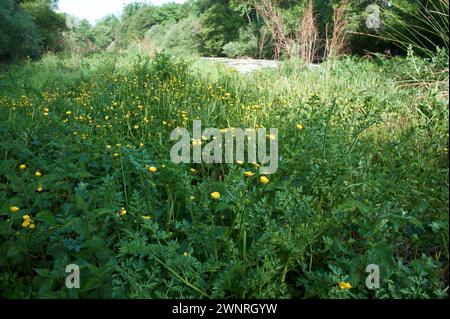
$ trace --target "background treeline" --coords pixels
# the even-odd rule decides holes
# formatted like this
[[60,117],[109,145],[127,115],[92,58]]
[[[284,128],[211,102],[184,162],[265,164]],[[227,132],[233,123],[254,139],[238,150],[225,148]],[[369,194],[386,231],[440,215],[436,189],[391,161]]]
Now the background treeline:
[[[171,3],[159,6],[136,2],[125,6],[121,17],[110,15],[92,25],[87,21],[54,12],[58,1],[46,0],[0,0],[0,59],[40,56],[41,52],[63,50],[75,54],[85,54],[102,50],[151,52],[164,50],[175,54],[213,56],[268,58],[299,57],[306,62],[312,62],[347,53],[362,54],[373,52],[396,54],[405,52],[403,44],[416,43],[418,48],[433,51],[437,45],[448,49],[448,22],[444,22],[442,12],[448,13],[448,0],[351,0],[189,0],[182,4]],[[377,28],[376,13],[371,5],[376,5],[376,10],[380,10],[380,23]],[[376,28],[367,28],[368,20]]]

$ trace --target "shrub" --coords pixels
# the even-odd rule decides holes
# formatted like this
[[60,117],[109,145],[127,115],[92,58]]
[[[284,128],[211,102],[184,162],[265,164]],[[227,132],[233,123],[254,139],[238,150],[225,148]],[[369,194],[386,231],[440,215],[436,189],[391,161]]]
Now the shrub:
[[239,36],[238,40],[234,42],[230,42],[224,45],[223,50],[224,55],[232,58],[243,57],[250,57],[257,56],[258,44],[258,39],[253,28],[249,26],[249,27],[241,29],[239,32]]

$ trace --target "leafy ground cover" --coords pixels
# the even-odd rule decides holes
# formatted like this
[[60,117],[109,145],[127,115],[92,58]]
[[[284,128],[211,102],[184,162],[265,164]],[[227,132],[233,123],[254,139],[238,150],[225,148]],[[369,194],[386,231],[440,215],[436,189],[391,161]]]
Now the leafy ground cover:
[[[79,62],[48,55],[40,61],[2,67],[0,74],[0,295],[9,298],[83,297],[120,298],[447,298],[448,280],[448,102],[445,83],[436,81],[420,85],[410,79],[434,74],[435,61],[375,58],[371,60],[352,58],[326,62],[312,71],[286,61],[280,71],[269,70],[244,75],[197,60],[180,60],[162,54],[152,58],[102,54],[94,55]],[[279,129],[279,170],[262,180],[256,164],[175,164],[170,161],[170,131],[178,126],[190,129],[194,119],[201,119],[204,127],[231,128],[263,127]],[[369,291],[365,285],[367,264],[381,265],[381,288]],[[81,289],[67,289],[64,284],[68,263],[81,266]]]

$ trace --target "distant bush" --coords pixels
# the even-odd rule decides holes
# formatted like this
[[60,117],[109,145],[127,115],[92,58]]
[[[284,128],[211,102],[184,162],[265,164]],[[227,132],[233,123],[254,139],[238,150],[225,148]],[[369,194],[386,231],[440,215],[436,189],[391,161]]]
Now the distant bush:
[[174,54],[189,55],[194,55],[198,54],[200,45],[199,38],[200,26],[194,17],[189,17],[182,20],[177,23],[164,25],[160,24],[156,25],[149,29],[145,35],[144,44],[161,51],[167,51]]
[[223,48],[223,52],[226,56],[234,58],[238,57],[251,56],[256,56],[258,48],[258,40],[257,36],[251,27],[247,27],[241,29],[239,33],[239,39],[236,41],[227,43]]

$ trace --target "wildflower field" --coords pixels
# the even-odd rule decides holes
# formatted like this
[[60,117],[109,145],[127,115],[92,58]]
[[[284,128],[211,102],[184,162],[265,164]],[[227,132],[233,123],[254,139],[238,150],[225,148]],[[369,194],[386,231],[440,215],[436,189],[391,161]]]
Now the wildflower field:
[[[290,62],[283,63],[280,70],[265,70],[245,75],[195,59],[180,59],[161,54],[151,57],[101,53],[77,61],[49,54],[38,61],[0,67],[0,296],[6,298],[416,298],[442,298],[448,296],[448,94],[444,82],[428,82],[424,85],[410,84],[411,73],[425,77],[433,72],[433,62],[421,59],[347,58],[326,61],[312,70]],[[213,164],[174,164],[170,159],[171,131],[178,126],[192,130],[193,120],[202,120],[203,126],[229,130],[236,128],[279,128],[279,166],[276,174],[260,175],[257,163]],[[81,289],[66,289],[66,267],[74,263],[81,268]],[[371,290],[366,287],[367,265],[380,265],[380,288]]]

